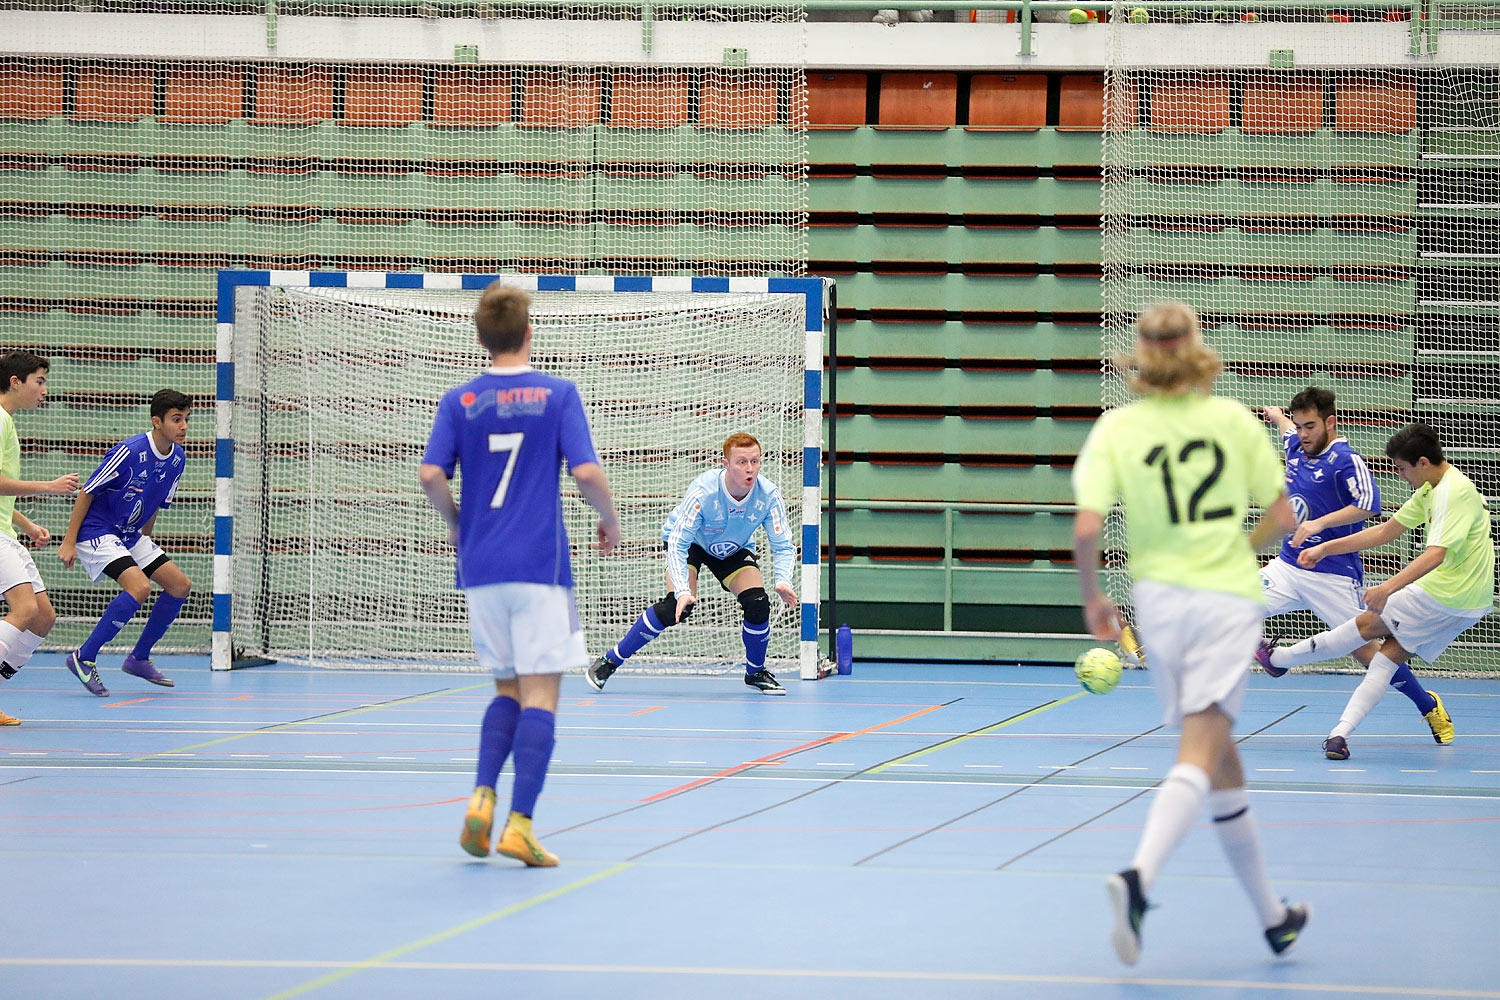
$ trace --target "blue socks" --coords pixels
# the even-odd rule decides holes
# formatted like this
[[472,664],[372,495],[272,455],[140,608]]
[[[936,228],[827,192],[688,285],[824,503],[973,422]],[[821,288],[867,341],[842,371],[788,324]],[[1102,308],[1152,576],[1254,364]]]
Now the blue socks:
[[1425,715],[1436,707],[1436,699],[1422,687],[1407,664],[1401,664],[1391,678],[1390,685],[1395,688],[1411,700],[1421,714]]
[[175,620],[187,598],[177,598],[163,591],[158,594],[154,605],[141,634],[130,656],[138,660],[149,659],[155,643],[160,640]]
[[763,668],[767,651],[771,626],[769,621],[754,625],[746,622],[742,626],[742,637],[746,655],[747,673]]
[[482,721],[475,786],[495,788],[500,770],[511,751],[520,712],[520,705],[515,699],[505,696],[497,696],[490,702]]
[[527,708],[522,711],[516,724],[512,750],[515,774],[510,810],[531,818],[544,782],[555,742],[555,717],[553,713],[539,708]]
[[100,648],[115,637],[134,615],[141,605],[126,591],[121,591],[108,606],[104,615],[79,649],[78,658],[83,661],[91,662],[97,659]]
[[633,655],[653,639],[660,635],[664,627],[655,614],[653,607],[649,605],[615,647],[605,653],[605,658],[617,666]]

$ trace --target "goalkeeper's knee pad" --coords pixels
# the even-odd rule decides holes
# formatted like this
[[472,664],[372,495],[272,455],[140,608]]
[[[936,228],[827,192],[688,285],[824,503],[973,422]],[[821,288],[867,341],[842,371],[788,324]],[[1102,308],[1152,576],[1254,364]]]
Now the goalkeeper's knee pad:
[[[677,616],[677,596],[673,593],[669,593],[663,598],[652,606],[651,609],[663,629],[678,623]],[[692,604],[683,610],[682,619],[685,622],[692,612]]]
[[736,598],[742,606],[745,623],[752,625],[760,625],[769,621],[771,606],[766,591],[761,587],[753,587],[739,593]]

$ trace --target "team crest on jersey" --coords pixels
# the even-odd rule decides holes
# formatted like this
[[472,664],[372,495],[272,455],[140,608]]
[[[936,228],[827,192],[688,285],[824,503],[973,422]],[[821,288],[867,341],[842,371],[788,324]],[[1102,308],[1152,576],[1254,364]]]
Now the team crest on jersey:
[[1301,495],[1293,494],[1290,498],[1290,502],[1295,514],[1297,524],[1305,522],[1309,514],[1309,508],[1306,500]]
[[724,558],[730,555],[740,547],[732,541],[722,541],[712,544],[709,548],[709,553],[717,558]]

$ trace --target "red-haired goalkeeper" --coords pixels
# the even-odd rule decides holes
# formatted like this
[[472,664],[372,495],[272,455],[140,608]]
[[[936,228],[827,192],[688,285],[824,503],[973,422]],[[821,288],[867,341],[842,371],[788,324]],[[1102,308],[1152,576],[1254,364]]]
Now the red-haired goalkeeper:
[[742,634],[745,652],[745,684],[767,695],[785,695],[785,690],[765,666],[770,630],[771,607],[757,559],[753,539],[756,529],[764,528],[774,559],[775,593],[787,606],[796,606],[798,598],[790,580],[798,558],[786,511],[777,485],[760,476],[763,455],[758,440],[749,434],[737,433],[724,440],[721,466],[698,475],[662,527],[671,592],[645,609],[623,638],[588,668],[587,679],[598,690],[607,680],[626,660],[672,625],[685,621],[696,601],[699,569],[706,566],[724,589],[735,596],[743,610]]

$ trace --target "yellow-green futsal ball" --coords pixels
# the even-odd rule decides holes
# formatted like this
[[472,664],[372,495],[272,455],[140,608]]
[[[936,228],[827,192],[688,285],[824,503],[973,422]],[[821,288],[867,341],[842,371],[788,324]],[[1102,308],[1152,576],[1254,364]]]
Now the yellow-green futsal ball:
[[1119,657],[1113,650],[1097,647],[1082,653],[1075,661],[1075,674],[1082,687],[1091,693],[1101,695],[1112,691],[1120,680],[1122,665]]

